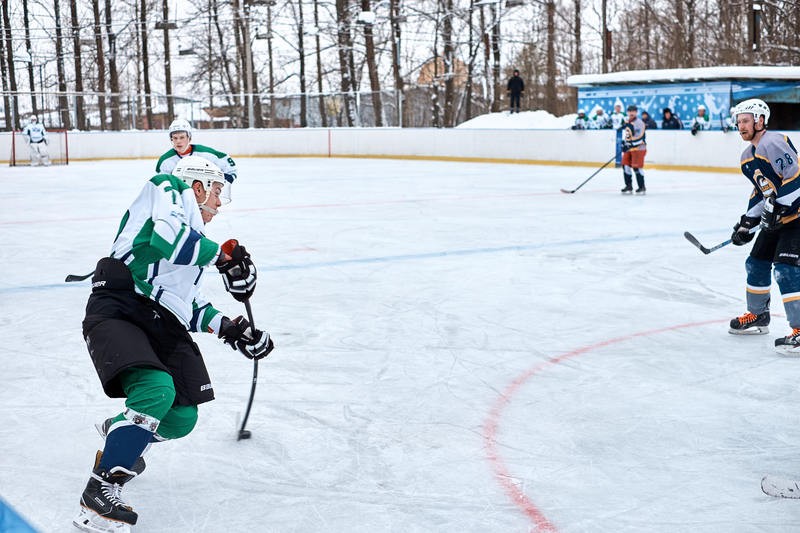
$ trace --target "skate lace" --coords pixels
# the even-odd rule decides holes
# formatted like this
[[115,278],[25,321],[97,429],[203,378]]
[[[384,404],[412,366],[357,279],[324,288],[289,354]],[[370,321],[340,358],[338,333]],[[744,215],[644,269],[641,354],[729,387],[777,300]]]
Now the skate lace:
[[103,483],[102,487],[102,491],[103,495],[107,498],[109,502],[116,506],[120,506],[131,507],[128,503],[123,500],[121,496],[122,486],[121,484],[113,483]]
[[758,316],[750,312],[748,312],[738,318],[739,322],[743,325],[748,324],[756,320]]
[[792,333],[787,337],[791,339],[798,339],[796,338],[800,337],[800,328],[793,328]]

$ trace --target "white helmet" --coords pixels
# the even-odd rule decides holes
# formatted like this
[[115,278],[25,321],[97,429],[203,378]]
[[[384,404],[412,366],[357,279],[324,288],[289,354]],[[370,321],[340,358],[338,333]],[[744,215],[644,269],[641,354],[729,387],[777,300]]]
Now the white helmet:
[[187,120],[183,119],[176,119],[169,125],[169,136],[171,140],[173,132],[179,132],[183,131],[187,133],[190,140],[192,136],[192,128],[190,124]]
[[738,115],[743,113],[752,114],[756,122],[759,116],[764,116],[764,125],[767,125],[770,115],[770,110],[766,103],[762,100],[753,98],[755,99],[749,99],[741,102],[734,107],[731,114],[735,121]]
[[32,115],[30,119],[30,122],[33,123],[38,123],[38,116],[36,115]]
[[699,112],[700,109],[701,110],[705,111],[706,109],[705,105],[701,104],[700,105],[699,104],[697,108]]
[[224,205],[230,202],[230,184],[225,178],[221,169],[206,159],[199,156],[190,155],[180,159],[171,173],[185,183],[190,186],[196,181],[200,181],[204,188],[207,194],[206,201],[211,193],[212,184],[219,183],[222,187],[222,191],[220,195],[220,199]]

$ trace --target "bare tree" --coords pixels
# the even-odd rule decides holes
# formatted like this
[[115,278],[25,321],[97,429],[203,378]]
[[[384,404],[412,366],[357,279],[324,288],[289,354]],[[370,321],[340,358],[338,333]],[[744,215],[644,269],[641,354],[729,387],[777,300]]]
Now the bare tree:
[[77,0],[70,0],[71,24],[71,28],[73,43],[73,53],[76,97],[75,100],[77,129],[86,129],[86,119],[83,96],[84,89],[83,85],[82,64],[80,29],[78,18],[78,13]]
[[170,27],[169,18],[169,4],[168,0],[162,0],[162,18],[161,22],[163,30],[164,54],[165,90],[167,101],[167,122],[171,122],[174,118],[174,99],[172,87],[171,62],[169,31]]
[[152,106],[152,92],[150,80],[149,66],[150,60],[148,46],[147,17],[147,0],[141,0],[139,11],[139,30],[141,46],[142,79],[144,88],[146,129],[154,128],[154,118]]
[[308,123],[307,116],[306,72],[305,61],[304,34],[305,33],[304,26],[303,1],[297,2],[297,30],[298,46],[299,68],[300,98],[300,127],[307,127]]
[[116,35],[113,30],[111,0],[105,0],[105,23],[106,37],[108,44],[108,56],[109,78],[111,97],[111,126],[113,130],[119,130],[121,126],[120,101],[120,92],[119,79],[116,61]]
[[325,100],[322,95],[323,93],[323,78],[322,59],[320,35],[319,0],[314,0],[314,24],[316,29],[314,33],[315,39],[315,50],[317,77],[317,92],[319,93],[318,104],[322,127],[327,127],[327,115],[325,107]]
[[98,100],[98,104],[100,119],[100,129],[105,131],[107,119],[105,92],[105,85],[106,77],[104,48],[101,27],[99,0],[92,0],[92,4],[94,25],[94,34],[96,54],[97,76],[97,85],[96,90],[99,94]]
[[60,0],[54,0],[54,10],[56,41],[56,58],[59,98],[58,96],[60,117],[62,127],[70,129],[71,127],[68,100],[66,95],[67,91],[66,78],[64,62],[64,56],[65,58],[61,24],[60,7]]
[[392,29],[392,70],[395,90],[397,94],[397,102],[398,124],[401,127],[405,122],[402,115],[404,108],[402,104],[404,96],[404,80],[401,71],[401,53],[402,37],[401,20],[399,0],[390,0],[391,23]]
[[31,41],[30,24],[29,15],[28,0],[23,0],[23,22],[25,34],[25,47],[29,60],[27,64],[27,68],[30,91],[31,105],[34,116],[39,114],[35,90],[34,65],[34,56]]
[[[377,63],[375,46],[373,32],[373,23],[370,21],[364,23],[365,54],[368,67],[368,73],[370,84],[375,124],[376,127],[383,127],[383,112],[381,96],[381,89]],[[371,4],[370,0],[361,0],[361,8],[362,12],[371,12]]]
[[[6,30],[5,17],[0,17],[0,30],[2,33],[2,38],[0,38],[0,79],[2,83],[3,97],[3,106],[5,122],[5,131],[13,131],[13,126],[11,100],[12,98],[9,93],[7,69],[7,57],[5,51],[8,46],[6,42]],[[3,10],[7,8],[6,2],[3,2]]]
[[444,70],[444,114],[443,118],[445,127],[453,127],[455,123],[455,52],[453,40],[453,27],[454,9],[453,0],[442,0],[443,4],[444,16],[442,23],[443,56]]
[[348,0],[336,0],[337,28],[337,48],[339,61],[341,90],[344,96],[344,108],[347,125],[351,127],[355,124],[356,118],[356,112],[352,93],[355,81],[353,76],[352,53],[353,42],[350,32],[350,23],[349,4]]
[[[13,52],[13,44],[8,6],[8,2],[2,2],[2,9],[3,24],[5,31],[7,60],[8,62],[8,74],[9,88],[12,93],[18,93]],[[13,122],[15,128],[20,129],[19,105],[18,98],[16,94],[12,96]]]

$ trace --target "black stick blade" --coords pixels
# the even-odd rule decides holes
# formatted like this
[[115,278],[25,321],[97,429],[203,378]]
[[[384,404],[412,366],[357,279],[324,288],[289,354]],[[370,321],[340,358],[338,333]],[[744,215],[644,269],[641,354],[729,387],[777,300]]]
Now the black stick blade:
[[65,281],[66,282],[76,282],[85,280],[92,276],[95,273],[93,272],[90,273],[85,275],[78,275],[70,274],[66,276]]
[[577,191],[575,190],[568,190],[561,188],[563,189],[560,189],[561,192],[567,194],[573,194]]
[[685,231],[684,236],[687,240],[699,249],[702,253],[706,254],[706,255],[710,253],[710,250],[702,245],[689,231]]

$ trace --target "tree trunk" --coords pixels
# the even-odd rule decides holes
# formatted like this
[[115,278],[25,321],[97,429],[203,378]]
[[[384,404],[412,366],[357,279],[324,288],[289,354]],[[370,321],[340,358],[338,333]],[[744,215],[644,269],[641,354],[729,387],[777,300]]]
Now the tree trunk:
[[493,24],[491,33],[492,53],[492,75],[493,97],[491,110],[494,112],[500,111],[500,96],[502,93],[502,89],[500,85],[500,63],[501,59],[500,38],[500,23],[498,11],[498,7],[493,4],[490,8],[493,14]]
[[230,69],[231,63],[227,56],[223,30],[220,24],[218,5],[217,0],[213,0],[212,5],[212,18],[216,30],[221,58],[221,67],[224,74],[224,80],[227,80],[228,91],[227,102],[228,106],[237,108],[240,106],[239,93],[239,87],[236,80],[240,79],[232,74]]
[[167,102],[167,123],[170,123],[174,118],[174,97],[172,93],[171,64],[170,44],[169,35],[169,17],[168,0],[162,0],[162,19],[163,29],[164,51],[165,90]]
[[[377,68],[377,63],[375,53],[375,49],[372,24],[364,24],[364,33],[366,53],[366,59],[368,67],[368,73],[370,81],[371,97],[373,106],[374,124],[377,127],[383,127],[383,115],[380,81]],[[371,4],[370,0],[361,0],[361,8],[363,12],[371,11]]]
[[271,5],[267,4],[267,16],[268,32],[270,37],[268,41],[268,68],[270,103],[270,108],[269,127],[275,127],[276,112],[274,102],[274,90],[275,86],[274,73],[274,60],[272,42],[272,16]]
[[546,6],[547,18],[547,81],[545,94],[547,100],[545,109],[554,114],[558,114],[558,96],[556,86],[557,71],[555,61],[555,4],[554,0],[549,0]]
[[92,0],[92,4],[94,24],[93,28],[96,52],[97,78],[98,105],[100,118],[100,129],[104,131],[106,129],[107,117],[105,90],[106,92],[105,83],[106,78],[105,59],[103,41],[101,29],[101,22],[99,4],[99,0]]
[[352,92],[354,80],[351,75],[352,69],[349,63],[350,55],[347,51],[352,51],[352,40],[349,33],[350,21],[348,9],[347,0],[336,0],[337,26],[337,50],[339,59],[341,86],[341,91],[343,94],[345,116],[349,127],[353,126],[355,122],[355,111]]
[[36,100],[34,69],[34,58],[31,41],[29,15],[28,4],[28,0],[23,0],[23,21],[25,33],[25,46],[30,60],[27,66],[28,75],[32,110],[34,115],[39,115],[37,99]]
[[402,103],[403,103],[404,81],[401,71],[401,52],[402,36],[400,23],[399,0],[390,0],[391,20],[393,37],[392,42],[392,66],[397,105],[398,126],[401,127],[408,122],[403,119],[404,110]]
[[5,131],[13,131],[11,105],[10,103],[11,99],[8,90],[7,61],[5,51],[6,47],[5,28],[5,24],[1,16],[0,19],[0,32],[2,32],[2,36],[0,36],[0,79],[2,84],[3,98],[3,106],[5,122]]
[[323,76],[321,50],[321,45],[319,33],[319,15],[318,11],[319,5],[319,0],[314,0],[314,25],[317,30],[315,33],[315,47],[317,78],[318,106],[321,119],[321,123],[322,127],[327,127],[327,116],[325,106],[325,99],[323,96]]
[[[58,97],[61,122],[61,126],[67,129],[71,129],[70,117],[68,99],[66,94],[67,90],[64,60],[64,48],[60,17],[60,0],[54,0],[54,11],[56,42],[56,58],[58,85],[59,97]],[[12,91],[16,90],[12,86]],[[14,77],[11,77],[12,82]]]
[[18,89],[16,81],[15,65],[13,55],[13,44],[8,6],[8,2],[2,2],[2,10],[3,24],[5,32],[8,67],[9,88],[12,93],[11,97],[12,101],[11,103],[13,111],[13,124],[16,129],[20,129],[19,105],[18,98]]
[[74,55],[75,85],[76,96],[75,100],[76,112],[76,128],[80,130],[87,129],[86,117],[84,107],[82,67],[82,58],[80,36],[80,30],[78,21],[77,4],[77,0],[70,0],[71,21]]
[[109,48],[108,56],[109,76],[111,95],[111,112],[112,130],[119,131],[121,127],[119,83],[118,74],[116,63],[116,36],[113,31],[112,24],[112,15],[111,0],[105,0],[105,18],[106,32]]
[[149,70],[148,33],[147,32],[147,0],[140,0],[140,35],[142,50],[142,71],[145,99],[145,108],[146,124],[145,129],[150,129],[154,127],[154,119],[152,105],[152,93],[150,81]]
[[298,45],[299,65],[300,101],[300,127],[308,127],[307,113],[307,98],[305,61],[304,38],[304,17],[302,5],[302,1],[297,1],[297,8]]
[[453,127],[455,120],[455,107],[454,103],[455,89],[455,52],[453,42],[453,28],[452,17],[454,16],[453,9],[453,0],[444,0],[444,18],[442,28],[444,75],[444,127]]

